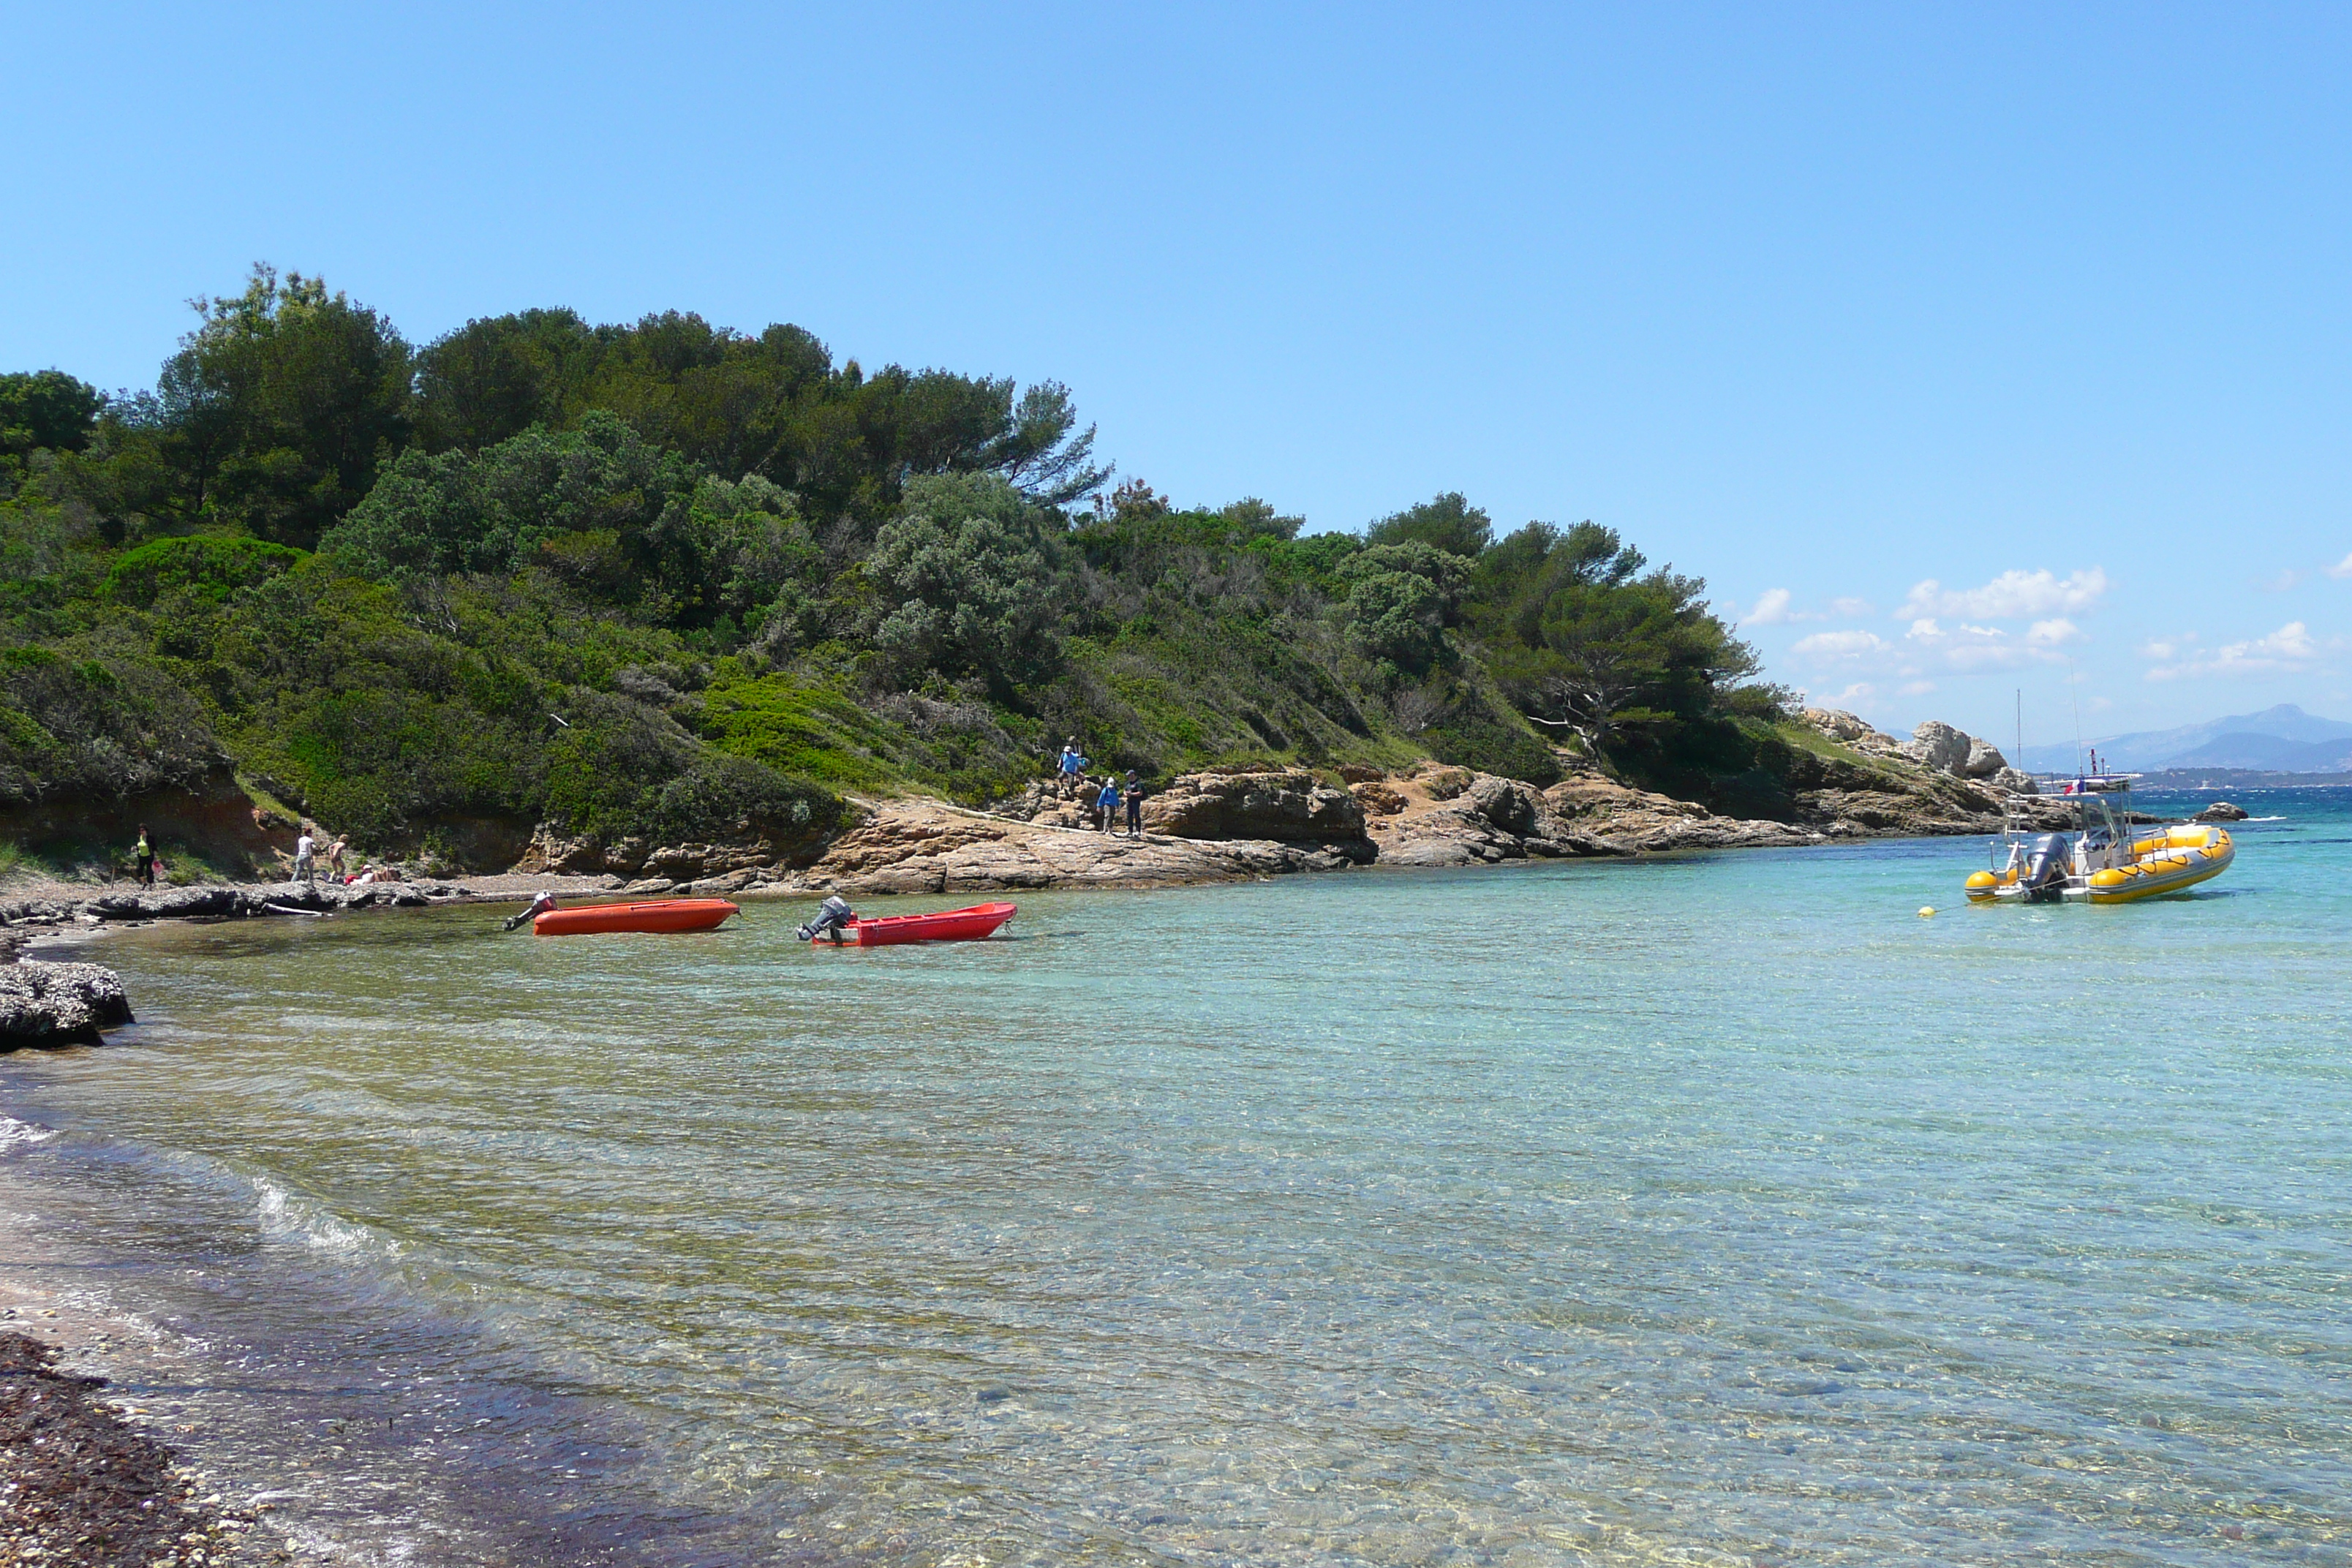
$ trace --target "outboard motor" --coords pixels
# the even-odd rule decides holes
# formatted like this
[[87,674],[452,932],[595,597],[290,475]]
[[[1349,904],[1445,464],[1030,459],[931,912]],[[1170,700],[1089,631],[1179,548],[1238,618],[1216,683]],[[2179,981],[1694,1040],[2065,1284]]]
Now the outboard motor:
[[831,932],[831,940],[837,944],[842,939],[840,932],[856,918],[853,908],[836,894],[826,897],[814,919],[798,928],[797,936],[803,941],[814,941]]
[[2040,836],[2032,841],[2027,866],[2021,880],[2028,901],[2046,901],[2059,897],[2071,862],[2068,844],[2063,835],[2051,833]]
[[552,893],[542,890],[523,911],[508,919],[504,923],[504,931],[511,931],[542,913],[554,910],[557,906]]

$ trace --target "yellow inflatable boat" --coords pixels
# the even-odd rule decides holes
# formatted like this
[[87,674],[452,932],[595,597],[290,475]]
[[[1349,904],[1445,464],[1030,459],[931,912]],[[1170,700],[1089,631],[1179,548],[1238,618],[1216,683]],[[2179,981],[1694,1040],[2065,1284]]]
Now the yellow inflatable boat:
[[1994,850],[1999,866],[1969,875],[1964,889],[1971,902],[2084,900],[2095,904],[2121,903],[2179,892],[2221,874],[2235,858],[2231,833],[2218,826],[2197,824],[2135,829],[2128,806],[2129,778],[2099,777],[2073,780],[2059,801],[2074,808],[2071,828],[2039,832],[2029,820],[2032,808],[2020,802]]

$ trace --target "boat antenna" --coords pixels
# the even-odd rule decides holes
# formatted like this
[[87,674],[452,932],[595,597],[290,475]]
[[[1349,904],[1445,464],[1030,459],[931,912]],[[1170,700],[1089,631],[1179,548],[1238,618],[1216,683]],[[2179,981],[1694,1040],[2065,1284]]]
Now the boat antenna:
[[2016,743],[2015,766],[2021,770],[2026,766],[2022,739],[2022,719],[2021,689],[2016,689]]

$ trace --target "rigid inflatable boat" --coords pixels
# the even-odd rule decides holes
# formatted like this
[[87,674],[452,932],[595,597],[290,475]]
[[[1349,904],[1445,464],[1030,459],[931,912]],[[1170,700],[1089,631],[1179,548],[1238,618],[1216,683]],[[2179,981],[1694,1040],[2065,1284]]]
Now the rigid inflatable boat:
[[961,910],[875,919],[854,917],[845,925],[816,934],[813,946],[846,945],[874,946],[930,942],[979,940],[988,938],[1015,915],[1017,906],[1011,902],[994,902]]
[[2218,825],[2198,824],[2135,829],[2128,806],[2129,777],[2085,777],[2070,781],[2062,798],[2074,808],[2072,828],[2037,833],[2017,809],[1993,849],[2001,865],[1969,875],[1964,888],[1971,902],[2084,900],[2095,904],[2122,903],[2180,891],[2220,875],[2235,858],[2232,837]]
[[553,935],[625,931],[646,932],[677,932],[710,930],[740,911],[738,905],[722,899],[686,899],[594,905],[544,910],[531,921],[536,935]]

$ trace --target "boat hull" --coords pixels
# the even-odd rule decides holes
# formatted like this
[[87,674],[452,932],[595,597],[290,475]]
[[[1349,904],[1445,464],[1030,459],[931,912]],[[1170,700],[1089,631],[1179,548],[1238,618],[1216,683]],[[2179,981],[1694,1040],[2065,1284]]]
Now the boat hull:
[[537,916],[532,922],[535,935],[586,934],[626,931],[665,933],[710,930],[739,911],[739,906],[723,899],[692,899],[585,906],[551,910]]
[[2095,873],[2082,895],[2094,904],[2123,903],[2178,892],[2220,875],[2234,860],[2234,847],[2230,835],[2216,828],[2203,841],[2142,846],[2142,858],[2120,871]]
[[[912,915],[855,920],[842,931],[842,945],[881,946],[935,942],[986,940],[1014,916],[1018,906],[1010,902],[995,902],[960,910]],[[830,945],[828,939],[821,935],[814,945]]]

